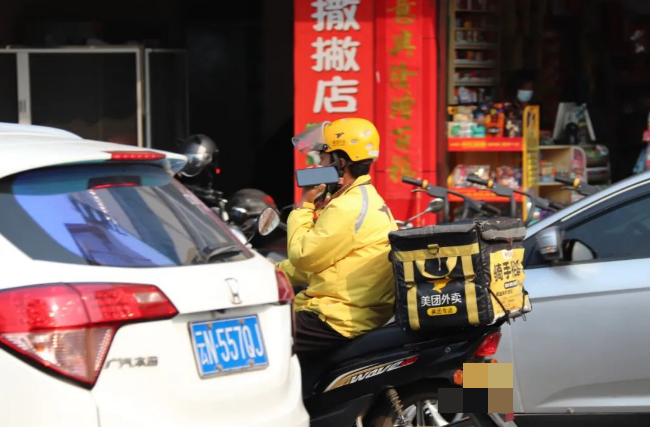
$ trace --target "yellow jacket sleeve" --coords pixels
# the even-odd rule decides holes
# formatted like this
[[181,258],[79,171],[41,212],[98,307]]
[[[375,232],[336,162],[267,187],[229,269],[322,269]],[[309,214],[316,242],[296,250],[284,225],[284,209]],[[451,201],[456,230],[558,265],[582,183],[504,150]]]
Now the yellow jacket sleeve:
[[309,209],[296,209],[290,215],[287,222],[288,230],[288,253],[291,264],[297,269],[305,272],[318,273],[333,265],[352,251],[354,242],[354,226],[357,214],[352,209],[345,209],[335,204],[332,204],[323,210],[315,224],[313,220],[313,211]]
[[284,272],[289,278],[293,286],[294,285],[305,285],[309,283],[309,278],[308,274],[295,268],[288,258],[282,261],[275,264],[277,268]]

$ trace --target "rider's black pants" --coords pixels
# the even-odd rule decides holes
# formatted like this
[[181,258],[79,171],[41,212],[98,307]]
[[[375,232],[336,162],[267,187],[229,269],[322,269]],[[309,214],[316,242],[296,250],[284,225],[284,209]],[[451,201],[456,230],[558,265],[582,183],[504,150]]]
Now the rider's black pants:
[[320,319],[316,313],[308,311],[300,311],[296,313],[296,336],[295,349],[299,356],[303,354],[307,356],[326,353],[346,343],[349,339],[341,335]]
[[332,351],[350,341],[341,335],[333,329],[326,323],[320,320],[317,314],[309,311],[300,311],[296,313],[296,321],[295,328],[296,334],[295,349],[301,365],[302,371],[302,376],[303,392],[306,396],[320,374],[322,369],[326,368],[325,362]]

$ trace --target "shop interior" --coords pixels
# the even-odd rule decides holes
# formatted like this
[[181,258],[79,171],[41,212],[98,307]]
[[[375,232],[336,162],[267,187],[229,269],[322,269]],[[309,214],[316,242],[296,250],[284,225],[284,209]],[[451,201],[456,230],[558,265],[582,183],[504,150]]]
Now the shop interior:
[[[564,189],[565,185],[555,181],[554,176],[576,178],[603,188],[650,167],[650,158],[645,152],[650,126],[650,1],[642,0],[453,0],[447,3],[447,49],[445,58],[447,69],[447,121],[444,131],[448,153],[448,185],[474,197],[503,206],[504,199],[466,181],[467,176],[474,174],[511,187],[526,187],[538,195],[566,205],[580,199],[580,195]],[[525,105],[539,106],[538,122],[527,130],[522,122]]]
[[[3,0],[0,18],[0,121],[60,127],[89,138],[176,151],[178,139],[200,133],[211,137],[220,148],[219,174],[214,186],[228,197],[241,188],[258,188],[271,195],[279,206],[293,202],[293,148],[290,143],[293,130],[293,51],[286,46],[293,46],[293,5],[291,1],[278,2],[250,0],[219,2],[203,0],[118,0],[90,2],[79,0],[53,2],[46,0]],[[29,104],[30,114],[24,118],[24,102]],[[25,100],[20,94],[26,87],[29,99]]]

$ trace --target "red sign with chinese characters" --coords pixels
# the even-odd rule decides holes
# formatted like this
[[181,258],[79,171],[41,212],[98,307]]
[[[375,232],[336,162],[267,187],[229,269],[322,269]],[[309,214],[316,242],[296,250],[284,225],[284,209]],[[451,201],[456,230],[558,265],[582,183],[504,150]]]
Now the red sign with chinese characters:
[[[373,101],[374,83],[374,0],[295,0],[294,91],[294,130],[297,135],[311,124],[347,117],[360,117],[373,121],[374,105]],[[314,162],[295,150],[295,169],[303,168]],[[297,190],[294,198],[299,199],[300,194]]]
[[401,182],[402,177],[408,177],[425,179],[432,183],[436,183],[436,118],[437,82],[434,11],[431,3],[423,0],[378,0],[376,4],[377,70],[380,77],[376,90],[377,106],[376,115],[382,140],[381,155],[377,163],[378,188],[389,203],[396,217],[401,218],[417,213],[428,200],[420,200],[409,192],[414,188]]

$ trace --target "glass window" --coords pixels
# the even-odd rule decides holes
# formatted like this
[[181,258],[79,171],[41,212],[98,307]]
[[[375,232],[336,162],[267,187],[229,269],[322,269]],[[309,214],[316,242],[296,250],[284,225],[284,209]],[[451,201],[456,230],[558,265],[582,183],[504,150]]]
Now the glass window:
[[650,197],[644,197],[622,204],[618,205],[567,230],[565,234],[565,242],[577,241],[587,246],[595,254],[595,259],[600,260],[635,258],[650,258]]
[[138,116],[136,62],[136,53],[30,53],[30,73],[32,116],[32,124],[50,126],[67,130],[87,139],[113,142],[131,145],[138,145],[137,121]]
[[251,256],[213,213],[189,191],[158,166],[134,165],[85,165],[43,169],[26,172],[0,182],[0,204],[3,214],[0,220],[0,233],[26,254],[35,259],[78,264],[129,267],[148,267],[188,265],[204,260],[203,253],[234,245],[244,250],[240,253],[230,251],[229,261],[243,259]]

